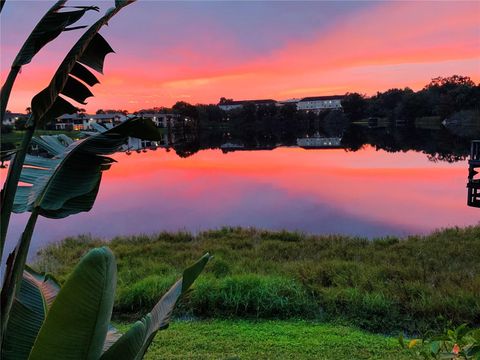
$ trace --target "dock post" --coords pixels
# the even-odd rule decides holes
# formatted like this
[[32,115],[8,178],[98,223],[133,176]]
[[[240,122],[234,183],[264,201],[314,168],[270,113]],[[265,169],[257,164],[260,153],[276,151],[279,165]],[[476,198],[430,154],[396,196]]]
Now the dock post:
[[471,142],[471,149],[470,158],[468,162],[469,167],[468,172],[467,195],[467,205],[474,207],[480,207],[480,178],[475,176],[479,174],[479,170],[476,169],[480,168],[480,140],[475,140]]

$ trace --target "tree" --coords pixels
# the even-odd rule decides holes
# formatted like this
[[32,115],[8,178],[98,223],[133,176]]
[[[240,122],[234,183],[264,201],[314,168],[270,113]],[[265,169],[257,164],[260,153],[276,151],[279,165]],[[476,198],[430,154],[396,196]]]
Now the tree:
[[457,75],[453,75],[449,77],[437,77],[432,79],[429,84],[424,87],[424,89],[440,88],[444,90],[448,90],[459,86],[474,87],[475,83],[471,79],[470,77],[466,76]]
[[229,98],[221,97],[219,102],[219,106],[220,105],[233,102],[233,99]]
[[198,118],[198,112],[196,107],[188,103],[183,101],[180,101],[176,103],[175,104],[172,108],[175,113],[180,115],[183,116],[190,117],[194,119]]
[[341,102],[342,108],[345,114],[350,121],[356,121],[361,119],[365,116],[365,112],[367,107],[367,101],[364,95],[357,93],[347,93]]

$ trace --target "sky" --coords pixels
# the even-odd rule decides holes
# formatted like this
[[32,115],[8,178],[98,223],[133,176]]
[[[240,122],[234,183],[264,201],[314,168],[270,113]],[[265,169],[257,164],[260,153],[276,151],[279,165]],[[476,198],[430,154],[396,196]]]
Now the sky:
[[[395,87],[419,90],[434,77],[458,74],[468,76],[480,83],[480,1],[331,1],[290,2],[286,1],[223,2],[215,1],[162,1],[140,0],[121,11],[101,32],[116,52],[107,56],[104,74],[98,76],[101,83],[91,89],[95,96],[87,99],[86,111],[93,112],[99,108],[135,110],[157,106],[170,106],[179,100],[194,103],[217,103],[221,96],[237,99],[272,98],[278,100],[308,96],[342,94],[349,92],[358,92],[370,95]],[[81,30],[65,33],[47,46],[23,69],[16,82],[7,108],[15,112],[23,112],[33,96],[46,86],[66,53],[81,34]],[[0,30],[0,63],[2,83],[6,77],[13,58],[36,23],[51,5],[50,1],[7,0],[1,15]],[[88,24],[94,21],[101,13],[90,13],[77,24]],[[112,0],[100,2],[102,12],[114,4]],[[67,2],[73,5],[92,3],[86,0]]]

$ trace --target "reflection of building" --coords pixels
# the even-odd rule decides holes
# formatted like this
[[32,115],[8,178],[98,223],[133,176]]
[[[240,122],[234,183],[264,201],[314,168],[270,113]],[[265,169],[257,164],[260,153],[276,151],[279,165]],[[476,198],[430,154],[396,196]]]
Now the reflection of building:
[[341,102],[344,96],[342,95],[334,95],[330,96],[324,96],[308,97],[304,98],[297,102],[297,110],[304,110],[308,111],[319,112],[325,110],[343,109],[342,108]]
[[218,104],[219,108],[225,111],[229,111],[234,109],[241,108],[248,104],[252,104],[256,106],[276,105],[277,101],[270,99],[263,99],[259,100],[239,100],[241,101],[226,100]]
[[225,153],[237,151],[251,151],[272,150],[278,147],[276,146],[278,145],[269,145],[265,144],[265,145],[260,144],[254,145],[250,145],[246,146],[243,144],[232,143],[228,142],[221,145],[220,148],[224,154]]
[[242,144],[239,144],[228,142],[229,143],[225,143],[220,146],[221,149],[225,151],[223,152],[236,150],[243,149],[246,147]]
[[320,149],[325,148],[343,148],[340,137],[325,137],[316,136],[312,137],[298,138],[297,141],[297,146],[304,148],[316,148]]

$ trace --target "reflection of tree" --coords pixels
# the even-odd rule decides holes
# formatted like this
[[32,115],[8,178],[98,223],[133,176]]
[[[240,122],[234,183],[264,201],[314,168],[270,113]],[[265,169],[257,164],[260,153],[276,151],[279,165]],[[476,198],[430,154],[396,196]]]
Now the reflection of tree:
[[220,148],[222,144],[229,143],[242,145],[243,149],[272,149],[278,146],[295,146],[297,138],[308,137],[318,134],[325,136],[338,136],[342,138],[341,142],[347,151],[358,151],[366,145],[389,152],[397,152],[416,151],[426,153],[428,160],[451,162],[464,160],[468,156],[470,139],[463,138],[456,136],[446,129],[421,129],[413,127],[391,127],[370,129],[364,126],[354,124],[343,126],[328,119],[323,119],[313,131],[308,122],[303,122],[291,131],[287,130],[290,122],[284,119],[284,123],[267,122],[262,126],[254,127],[255,123],[243,126],[225,126],[221,128],[179,129],[175,130],[175,141],[173,148],[180,157],[187,157],[203,149],[211,149]]
[[[339,111],[322,112],[319,114],[296,111],[295,105],[287,105],[282,107],[249,105],[236,109],[227,113],[213,105],[196,105],[197,121],[169,130],[175,132],[175,142],[173,146],[178,155],[184,157],[190,156],[199,150],[220,148],[225,143],[240,145],[242,149],[272,149],[278,146],[295,146],[298,138],[315,136],[342,137],[341,143],[348,151],[356,151],[367,145],[390,152],[403,152],[411,150],[426,153],[428,160],[452,162],[465,159],[468,154],[470,138],[458,136],[447,128],[438,126],[431,128],[424,126],[420,128],[414,126],[415,121],[407,121],[407,126],[399,127],[392,126],[372,128],[349,122],[347,115]],[[377,95],[378,99],[389,112],[402,115],[406,120],[413,120],[417,111],[426,106],[417,101],[424,98],[425,94],[414,98],[410,89],[394,90]],[[187,111],[193,113],[193,109],[183,103],[177,105],[178,111]]]
[[376,148],[390,152],[405,152],[411,150],[425,153],[430,161],[442,161],[453,162],[463,160],[467,157],[469,150],[469,146],[470,140],[461,138],[454,135],[447,130],[443,128],[436,130],[424,129],[420,129],[412,127],[394,128],[374,129],[361,129],[360,126],[352,126],[343,134],[342,143],[349,150],[355,151],[361,148],[363,145],[368,144]]

